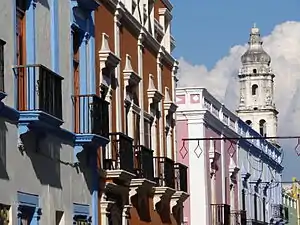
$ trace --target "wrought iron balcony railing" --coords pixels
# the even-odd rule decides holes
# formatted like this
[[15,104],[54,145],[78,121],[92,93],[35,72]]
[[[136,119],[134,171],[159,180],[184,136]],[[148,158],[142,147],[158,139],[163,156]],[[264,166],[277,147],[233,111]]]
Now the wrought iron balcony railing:
[[175,186],[176,190],[181,191],[187,192],[187,166],[184,165],[180,163],[175,163],[175,182],[176,182]]
[[174,162],[173,160],[166,157],[154,157],[155,173],[155,178],[157,185],[166,187],[175,188],[175,175]]
[[136,173],[139,178],[144,178],[153,181],[154,179],[154,175],[153,156],[153,150],[147,148],[147,147],[140,145],[139,145],[135,147],[135,169]]
[[75,133],[84,134],[94,134],[109,138],[108,137],[109,133],[109,114],[108,107],[109,103],[103,99],[96,95],[76,95],[72,97],[75,115]]
[[230,205],[224,204],[211,204],[212,221],[212,225],[230,225]]
[[246,220],[246,225],[268,225],[268,223],[266,222],[256,220],[252,219],[248,219],[250,220]]
[[284,218],[283,205],[279,204],[273,204],[271,207],[272,211],[272,215],[273,219],[282,219]]
[[232,210],[230,213],[231,217],[230,215],[230,225],[245,225],[247,224],[246,211],[244,210]]
[[15,66],[13,69],[17,79],[18,101],[18,110],[23,111],[42,111],[55,117],[62,120],[62,82],[63,78],[46,67],[42,65],[38,64],[39,65],[33,65]]
[[[109,134],[111,142],[111,151],[107,153],[104,159],[104,165],[105,169],[112,170],[124,170],[129,172],[134,173],[134,169],[133,150],[133,139],[124,134],[119,132],[117,133],[111,133]],[[109,148],[105,149],[108,151]]]

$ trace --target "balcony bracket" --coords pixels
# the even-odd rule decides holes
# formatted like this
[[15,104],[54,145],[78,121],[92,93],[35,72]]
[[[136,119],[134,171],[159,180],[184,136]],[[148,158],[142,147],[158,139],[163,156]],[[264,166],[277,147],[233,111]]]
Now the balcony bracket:
[[176,191],[172,197],[171,196],[170,208],[170,212],[176,211],[177,206],[178,207],[182,207],[184,202],[189,196],[186,192],[180,191]]
[[147,179],[140,178],[142,179],[132,179],[130,183],[130,187],[129,198],[131,201],[131,197],[132,197],[138,194],[144,195],[148,196],[152,194],[154,185],[155,187],[155,183]]
[[119,197],[121,197],[122,203],[124,206],[127,202],[128,198],[128,186],[127,186],[116,184],[112,182],[106,182],[104,190],[104,198],[106,195],[106,198],[110,199],[111,196],[114,196],[111,198],[115,198],[117,196],[118,199],[115,200],[119,200]]
[[41,111],[21,111],[19,112],[18,123],[18,131],[19,135],[18,140],[18,148],[21,152],[25,151],[25,147],[24,143],[22,139],[22,136],[30,131],[34,132],[36,136],[36,147],[38,148],[40,140],[41,141],[44,137],[45,139],[47,132],[51,133],[56,134],[57,130],[60,129],[61,124],[62,126],[63,121],[52,116],[51,115]]
[[154,193],[153,202],[154,210],[156,210],[157,204],[160,203],[165,204],[169,204],[169,201],[170,203],[172,197],[175,192],[175,190],[171,188],[167,187],[154,187]]
[[176,191],[172,197],[171,196],[170,209],[172,213],[174,209],[174,207],[180,206],[179,207],[183,205],[184,202],[189,196],[186,192],[182,191]]
[[121,182],[125,185],[129,185],[130,183],[130,182],[135,175],[127,171],[123,170],[119,169],[121,170],[108,170],[106,171],[107,175],[107,177],[106,178],[110,180],[116,180],[123,181]]
[[101,146],[106,146],[106,145],[109,141],[110,140],[102,136],[93,134],[76,134],[75,137],[75,146],[79,145],[80,146],[87,146],[92,147],[96,149]]

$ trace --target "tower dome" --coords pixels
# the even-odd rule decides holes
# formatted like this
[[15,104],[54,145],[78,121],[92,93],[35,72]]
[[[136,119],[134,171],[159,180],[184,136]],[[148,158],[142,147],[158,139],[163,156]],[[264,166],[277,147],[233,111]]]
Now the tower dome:
[[243,65],[256,64],[265,64],[269,65],[271,62],[271,58],[264,50],[262,46],[263,42],[261,40],[259,28],[258,29],[255,25],[255,23],[251,30],[249,42],[248,41],[249,46],[246,52],[241,56],[241,60]]

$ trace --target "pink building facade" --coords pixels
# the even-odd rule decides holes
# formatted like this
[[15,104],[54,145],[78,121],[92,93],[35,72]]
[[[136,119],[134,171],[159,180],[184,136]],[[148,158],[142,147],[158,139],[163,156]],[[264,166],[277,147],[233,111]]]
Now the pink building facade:
[[177,123],[177,161],[188,166],[188,181],[190,198],[185,202],[184,209],[184,224],[188,225],[203,224],[211,225],[229,223],[230,216],[234,212],[239,212],[239,183],[237,180],[239,170],[237,161],[238,157],[237,145],[234,140],[204,140],[182,141],[182,139],[187,138],[191,139],[196,138],[206,138],[237,137],[236,129],[238,117],[231,112],[223,105],[219,102],[204,88],[180,88],[176,90],[176,103],[178,106],[176,117]]

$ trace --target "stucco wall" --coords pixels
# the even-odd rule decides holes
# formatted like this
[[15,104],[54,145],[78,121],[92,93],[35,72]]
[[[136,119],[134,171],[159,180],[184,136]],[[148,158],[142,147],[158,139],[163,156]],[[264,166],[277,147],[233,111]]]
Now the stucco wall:
[[[90,192],[86,180],[90,183],[89,176],[85,177],[83,173],[77,173],[76,169],[63,163],[74,163],[73,145],[72,145],[53,136],[49,136],[42,142],[37,150],[34,140],[30,135],[24,138],[26,147],[25,152],[20,152],[17,147],[18,131],[16,124],[0,118],[1,155],[0,176],[0,203],[6,204],[11,206],[11,218],[12,224],[17,224],[17,192],[19,191],[39,195],[39,206],[42,210],[42,215],[40,221],[41,224],[55,224],[55,210],[59,210],[65,213],[65,219],[66,224],[72,224],[73,203],[87,204],[91,205],[91,201]],[[69,1],[59,1],[59,36],[60,34],[59,46],[62,50],[56,53],[60,60],[60,75],[64,77],[63,86],[63,117],[65,121],[64,128],[72,129],[71,70],[70,63],[70,28]],[[5,90],[8,95],[4,102],[9,106],[14,107],[14,76],[11,68],[15,63],[15,44],[14,40],[15,32],[14,6],[11,0],[1,0],[0,25],[0,38],[6,41],[5,50]],[[50,23],[51,19],[50,14],[51,0],[44,0],[37,3],[36,12],[36,49],[37,63],[43,64],[51,69],[51,50]]]

